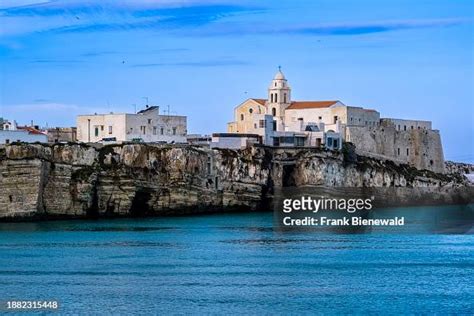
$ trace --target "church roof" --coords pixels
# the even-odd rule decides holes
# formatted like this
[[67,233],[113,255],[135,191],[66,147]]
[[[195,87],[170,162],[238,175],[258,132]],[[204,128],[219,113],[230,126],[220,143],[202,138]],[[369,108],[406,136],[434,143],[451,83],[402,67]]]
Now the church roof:
[[285,76],[284,75],[281,71],[280,69],[276,74],[274,78],[274,80],[286,80]]
[[265,99],[257,99],[254,98],[250,99],[262,105],[266,105],[265,104],[267,100]]
[[329,107],[340,101],[335,100],[337,101],[297,101],[291,102],[291,104],[287,109],[291,110],[292,109],[297,109],[318,108],[325,108]]

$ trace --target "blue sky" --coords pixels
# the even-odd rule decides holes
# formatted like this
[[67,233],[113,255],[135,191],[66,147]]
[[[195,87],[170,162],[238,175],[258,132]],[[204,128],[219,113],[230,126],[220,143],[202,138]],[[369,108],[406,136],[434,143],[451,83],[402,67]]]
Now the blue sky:
[[139,108],[143,107],[147,96],[151,105],[171,106],[171,113],[188,115],[189,133],[207,133],[225,131],[226,123],[232,120],[233,108],[248,97],[265,97],[268,84],[280,64],[292,87],[293,100],[341,100],[344,104],[378,109],[383,117],[432,120],[434,128],[441,130],[446,159],[474,162],[474,1],[343,1],[223,1],[162,0],[89,1],[1,0],[0,5],[0,115],[25,123],[35,120],[39,125],[70,126],[75,125],[75,115],[96,112],[132,112],[135,104]]

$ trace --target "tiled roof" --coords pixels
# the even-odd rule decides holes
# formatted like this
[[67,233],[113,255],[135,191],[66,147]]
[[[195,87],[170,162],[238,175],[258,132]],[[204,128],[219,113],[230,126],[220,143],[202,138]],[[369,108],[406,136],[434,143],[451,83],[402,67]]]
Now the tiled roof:
[[265,104],[267,100],[265,99],[258,99],[252,98],[252,100],[257,102],[258,103],[262,105],[266,105]]
[[290,106],[286,109],[298,109],[317,108],[326,108],[331,106],[338,102],[337,100],[335,101],[298,101],[292,102]]

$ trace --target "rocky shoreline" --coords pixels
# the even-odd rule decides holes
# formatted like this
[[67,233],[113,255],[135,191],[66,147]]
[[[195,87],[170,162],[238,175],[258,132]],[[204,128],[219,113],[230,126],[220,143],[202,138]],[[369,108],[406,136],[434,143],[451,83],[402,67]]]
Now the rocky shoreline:
[[0,149],[0,220],[33,220],[63,218],[98,218],[102,217],[178,215],[214,212],[270,210],[274,207],[275,196],[288,190],[316,188],[314,192],[322,189],[345,194],[349,191],[371,194],[382,192],[387,205],[395,203],[414,204],[472,203],[474,188],[463,174],[466,170],[474,170],[473,165],[448,163],[446,173],[442,174],[356,155],[350,146],[345,146],[341,152],[313,149],[254,147],[239,151],[206,148],[187,145],[160,145],[136,144],[110,145],[98,148],[82,144],[12,144]]

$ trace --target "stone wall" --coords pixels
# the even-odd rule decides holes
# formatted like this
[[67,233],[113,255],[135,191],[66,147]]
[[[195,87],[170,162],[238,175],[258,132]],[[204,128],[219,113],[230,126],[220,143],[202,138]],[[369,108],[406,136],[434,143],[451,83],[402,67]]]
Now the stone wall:
[[346,141],[356,144],[356,150],[361,155],[366,155],[381,159],[389,159],[399,163],[407,163],[419,169],[425,169],[441,173],[445,172],[444,156],[439,131],[435,130],[415,129],[410,129],[406,131],[398,131],[393,124],[376,127],[366,127],[346,126]]

